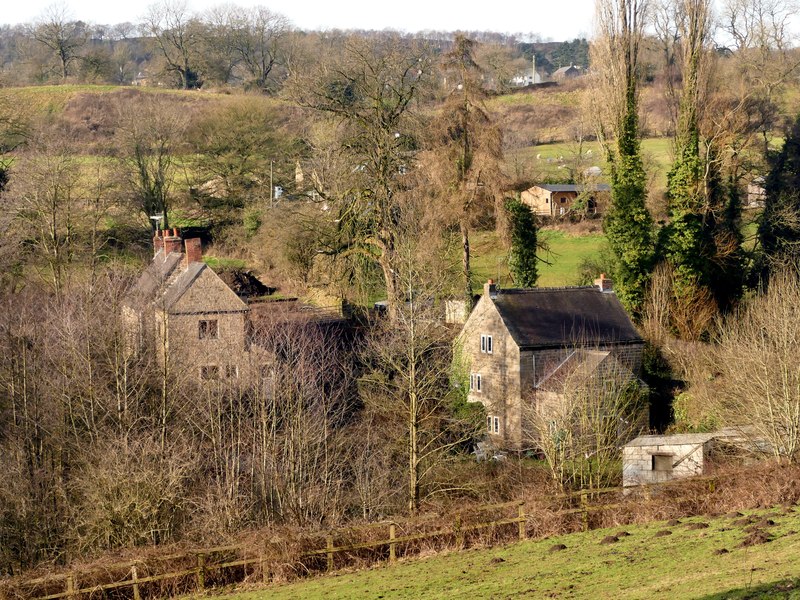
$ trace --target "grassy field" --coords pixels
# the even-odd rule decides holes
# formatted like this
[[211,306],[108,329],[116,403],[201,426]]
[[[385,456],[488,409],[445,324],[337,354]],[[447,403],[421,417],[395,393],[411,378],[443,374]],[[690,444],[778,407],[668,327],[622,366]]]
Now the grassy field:
[[[538,233],[541,240],[547,243],[550,249],[549,253],[542,254],[541,258],[548,262],[539,264],[539,287],[551,287],[576,285],[578,281],[578,268],[581,261],[586,258],[597,256],[604,244],[606,238],[600,232],[583,235],[574,235],[557,230],[543,230]],[[506,262],[506,255],[500,245],[497,235],[493,232],[479,232],[473,236],[472,242],[473,258],[473,269],[479,289],[488,278],[495,279],[501,286],[512,287],[512,283]]]
[[[599,142],[585,142],[580,150],[577,144],[570,142],[532,146],[518,150],[512,153],[508,159],[526,162],[534,172],[542,177],[562,180],[569,176],[564,165],[577,160],[580,152],[583,168],[590,166],[600,166],[607,181],[609,169]],[[642,140],[642,155],[646,171],[652,178],[652,185],[663,188],[666,184],[666,176],[672,161],[672,140],[668,138],[649,138]]]
[[[800,598],[800,512],[797,507],[787,512],[777,510],[748,513],[749,520],[736,515],[712,519],[692,518],[670,523],[659,522],[572,534],[540,541],[518,543],[501,548],[474,550],[414,560],[361,572],[322,577],[291,584],[272,586],[263,590],[225,595],[226,600],[258,600],[382,598],[387,599],[531,598],[646,599],[698,598],[708,600],[756,598]],[[608,536],[614,536],[616,541],[603,543]]]

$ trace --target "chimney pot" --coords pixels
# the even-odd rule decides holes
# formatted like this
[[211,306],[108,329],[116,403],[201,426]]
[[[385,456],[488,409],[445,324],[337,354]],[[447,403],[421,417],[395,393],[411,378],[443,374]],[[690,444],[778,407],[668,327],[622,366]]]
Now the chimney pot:
[[490,298],[495,298],[497,295],[497,287],[493,279],[489,279],[485,285],[484,283],[484,294],[490,296]]
[[182,241],[180,237],[177,233],[177,229],[173,229],[172,231],[166,229],[164,233],[163,243],[164,255],[165,257],[172,253],[182,253]]
[[202,260],[202,244],[200,238],[191,238],[184,241],[186,253],[184,260],[184,265],[187,269],[190,263],[199,262]]

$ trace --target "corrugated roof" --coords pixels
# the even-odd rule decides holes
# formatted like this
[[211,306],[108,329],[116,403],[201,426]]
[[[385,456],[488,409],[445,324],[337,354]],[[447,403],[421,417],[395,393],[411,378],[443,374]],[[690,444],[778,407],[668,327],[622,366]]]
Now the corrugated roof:
[[499,291],[493,301],[510,334],[521,349],[563,347],[567,345],[590,345],[641,342],[641,338],[615,294],[602,292],[594,287],[509,289]]
[[547,191],[554,192],[576,192],[580,193],[586,191],[610,191],[610,185],[606,184],[596,184],[587,186],[583,185],[569,184],[538,184],[534,187],[538,187]]

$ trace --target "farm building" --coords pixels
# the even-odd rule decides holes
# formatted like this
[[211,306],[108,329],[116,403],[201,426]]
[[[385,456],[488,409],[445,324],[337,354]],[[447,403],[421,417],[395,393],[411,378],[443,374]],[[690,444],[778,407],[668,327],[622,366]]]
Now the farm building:
[[520,198],[522,202],[529,206],[536,215],[552,217],[564,216],[571,212],[577,205],[578,199],[585,200],[584,209],[587,214],[601,214],[610,197],[610,186],[606,184],[580,185],[570,184],[537,184],[522,192]]
[[470,372],[469,401],[480,402],[486,407],[488,436],[495,446],[521,449],[531,444],[526,416],[528,407],[550,405],[560,398],[557,382],[575,373],[602,377],[603,373],[625,374],[631,381],[637,381],[644,343],[616,296],[610,289],[610,279],[601,278],[597,287],[500,289],[491,281],[484,286],[484,293],[467,319],[457,341]]
[[274,361],[274,337],[278,330],[300,331],[296,324],[307,323],[337,335],[345,320],[334,310],[312,307],[291,299],[264,301],[250,296],[276,290],[264,286],[249,274],[225,275],[227,282],[203,262],[200,239],[182,239],[177,229],[156,232],[154,239],[154,258],[127,294],[122,308],[131,350],[137,352],[151,347],[163,368],[182,374],[186,380],[233,382],[241,377],[258,375]]
[[711,433],[677,434],[673,435],[646,435],[638,437],[626,444],[623,450],[623,487],[657,483],[704,474],[708,468],[712,455],[724,452],[726,454],[747,447],[754,448],[752,441],[748,441],[738,429],[731,428]]

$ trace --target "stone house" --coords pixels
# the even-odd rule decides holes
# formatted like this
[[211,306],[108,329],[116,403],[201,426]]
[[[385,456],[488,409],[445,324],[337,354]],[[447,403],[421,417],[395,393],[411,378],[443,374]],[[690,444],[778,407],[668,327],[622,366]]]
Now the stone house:
[[610,367],[634,379],[640,370],[644,343],[616,296],[608,289],[611,281],[602,277],[598,286],[563,288],[500,289],[490,280],[484,287],[484,293],[469,316],[457,340],[460,352],[470,371],[468,401],[483,403],[487,414],[487,434],[495,445],[519,450],[530,445],[529,424],[525,415],[529,406],[557,401],[558,391],[551,385],[562,374],[573,369],[595,370]]
[[606,184],[580,185],[569,184],[539,184],[531,187],[521,193],[520,200],[528,206],[538,216],[556,217],[568,215],[579,197],[586,198],[586,210],[588,214],[601,214],[610,199],[610,186]]
[[583,71],[578,67],[574,65],[570,65],[566,67],[562,67],[558,69],[552,73],[551,78],[554,81],[562,82],[568,80],[576,78],[582,75]]
[[135,283],[127,296],[122,309],[131,344],[134,349],[140,349],[148,342],[153,344],[159,361],[169,360],[191,378],[199,381],[237,378],[250,367],[251,351],[248,335],[248,305],[232,291],[218,275],[202,261],[201,239],[182,239],[176,229],[156,232],[154,239],[154,258]]

